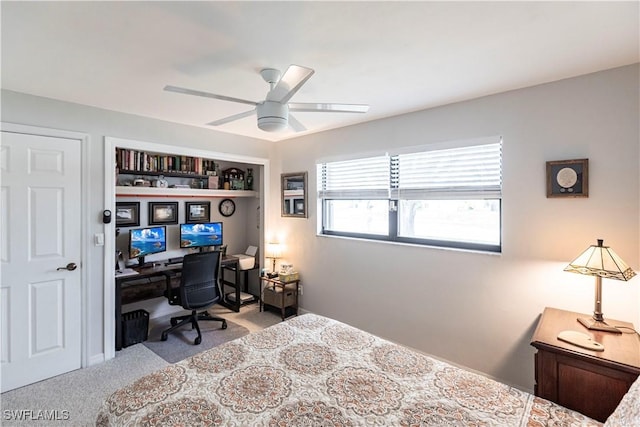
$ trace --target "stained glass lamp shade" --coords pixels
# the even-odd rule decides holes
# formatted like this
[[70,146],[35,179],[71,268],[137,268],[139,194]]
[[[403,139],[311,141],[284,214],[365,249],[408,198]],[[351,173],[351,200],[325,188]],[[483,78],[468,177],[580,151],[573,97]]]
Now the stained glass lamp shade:
[[608,325],[604,320],[602,309],[602,278],[614,279],[616,280],[627,281],[634,277],[636,273],[609,247],[603,245],[603,240],[597,239],[597,245],[593,245],[588,248],[565,268],[564,271],[588,275],[595,276],[596,280],[595,285],[595,306],[592,318],[578,318],[578,321],[588,329],[618,333],[622,332],[614,326]]

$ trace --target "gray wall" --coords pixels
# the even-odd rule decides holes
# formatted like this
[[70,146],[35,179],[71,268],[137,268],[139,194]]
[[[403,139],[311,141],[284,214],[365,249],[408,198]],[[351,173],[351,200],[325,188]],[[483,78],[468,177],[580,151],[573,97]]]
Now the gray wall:
[[[268,231],[283,240],[287,248],[286,259],[300,271],[304,290],[302,305],[309,311],[336,318],[387,338],[483,372],[520,387],[533,390],[533,349],[529,343],[539,315],[546,306],[588,313],[593,312],[594,278],[562,272],[564,266],[600,237],[637,271],[639,266],[639,69],[638,64],[602,72],[313,135],[278,143],[274,157],[272,180],[279,169],[283,172],[309,171],[310,215],[308,220],[282,218],[272,210],[274,229]],[[315,160],[355,153],[494,135],[503,135],[503,253],[498,255],[317,236],[318,208],[316,202]],[[545,161],[589,158],[590,197],[579,199],[546,199]],[[603,311],[607,317],[633,322],[640,327],[640,278],[628,283],[604,279]]]
[[[104,137],[108,136],[141,141],[262,158],[268,158],[273,143],[265,141],[236,136],[202,128],[181,125],[70,103],[3,90],[1,94],[2,122],[82,132],[89,134],[89,157],[90,183],[90,198],[89,202],[90,227],[86,232],[89,250],[88,258],[83,264],[89,274],[87,307],[88,327],[87,359],[93,363],[103,359],[104,349],[104,313],[103,301],[104,285],[113,287],[113,283],[104,283],[103,266],[104,248],[93,245],[93,234],[106,232],[101,220],[104,204]],[[248,217],[256,211],[258,199],[240,201],[232,222]],[[255,226],[251,228],[250,235],[245,234],[245,229],[233,226],[233,230],[242,229],[242,235],[254,241],[258,240]],[[244,252],[247,242],[243,238],[242,243],[230,243],[230,250]],[[217,213],[217,202],[212,200],[212,212]],[[231,242],[232,228],[224,236]],[[145,200],[140,205],[146,205]]]
[[[304,289],[301,304],[307,310],[339,319],[387,338],[486,373],[504,381],[531,390],[533,386],[533,349],[528,345],[540,312],[547,306],[589,313],[593,305],[593,278],[562,272],[565,265],[599,237],[638,271],[640,254],[639,115],[638,64],[608,71],[276,143],[267,142],[26,95],[2,90],[2,121],[83,132],[90,134],[90,189],[89,212],[92,218],[88,238],[104,230],[99,220],[103,205],[103,137],[111,136],[271,159],[271,208],[265,219],[268,229],[250,233],[265,232],[265,242],[275,237],[285,244],[285,259],[300,271]],[[504,136],[503,254],[497,255],[316,236],[315,163],[318,158],[493,135]],[[545,194],[545,161],[588,157],[590,161],[590,197],[585,199],[546,199]],[[90,243],[89,261],[89,358],[96,360],[103,352],[103,249]],[[604,280],[604,311],[606,316],[640,324],[640,278],[628,283]],[[279,173],[309,171],[309,219],[280,218]]]

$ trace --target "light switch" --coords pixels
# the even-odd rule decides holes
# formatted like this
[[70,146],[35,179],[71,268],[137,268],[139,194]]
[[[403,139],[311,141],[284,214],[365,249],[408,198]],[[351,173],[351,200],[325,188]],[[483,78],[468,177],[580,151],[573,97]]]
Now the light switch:
[[94,235],[94,241],[96,246],[104,246],[104,234],[102,233],[98,233]]

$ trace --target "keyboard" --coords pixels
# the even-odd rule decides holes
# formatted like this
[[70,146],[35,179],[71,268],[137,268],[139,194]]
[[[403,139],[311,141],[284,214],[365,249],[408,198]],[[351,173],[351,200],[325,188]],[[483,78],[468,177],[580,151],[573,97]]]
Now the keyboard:
[[175,258],[170,258],[165,262],[165,266],[167,266],[175,264],[179,264],[183,262],[183,257],[177,257]]

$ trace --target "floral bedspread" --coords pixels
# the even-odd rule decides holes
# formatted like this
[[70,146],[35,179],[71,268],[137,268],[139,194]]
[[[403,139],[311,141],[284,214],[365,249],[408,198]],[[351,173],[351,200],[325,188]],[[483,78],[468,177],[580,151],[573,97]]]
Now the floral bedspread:
[[311,314],[306,314],[206,351],[150,374],[115,392],[104,402],[96,421],[98,426],[161,426],[174,425],[197,426],[384,426],[428,426],[453,425],[476,426],[597,426],[601,424],[575,412],[498,382],[429,357],[334,320]]

